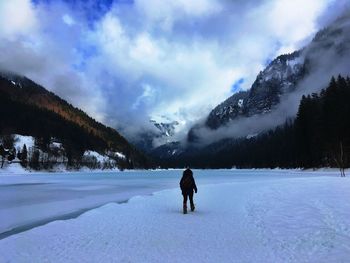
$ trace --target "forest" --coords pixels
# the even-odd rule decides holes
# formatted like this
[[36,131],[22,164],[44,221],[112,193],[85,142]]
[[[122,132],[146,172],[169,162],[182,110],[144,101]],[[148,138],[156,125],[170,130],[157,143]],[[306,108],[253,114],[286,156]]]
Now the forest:
[[289,168],[350,167],[350,91],[350,78],[339,76],[336,78],[332,78],[327,88],[323,90],[318,94],[314,93],[301,98],[296,119],[288,119],[285,124],[274,129],[264,132],[253,138],[226,139],[201,149],[190,149],[175,158],[159,160],[165,167],[180,167],[186,165],[203,168],[229,168],[233,167],[242,168]]
[[[310,94],[301,98],[296,118],[286,120],[285,124],[274,129],[261,133],[255,137],[245,138],[225,139],[203,148],[189,147],[182,153],[166,159],[155,158],[154,163],[163,168],[176,168],[188,165],[197,168],[306,168],[337,167],[343,169],[350,166],[350,78],[340,76],[331,78],[328,87],[319,93]],[[113,136],[115,132],[111,129],[89,119],[80,110],[80,120],[85,118],[85,122],[74,122],[71,117],[67,119],[65,115],[59,114],[48,107],[42,107],[19,100],[0,89],[0,134],[2,138],[0,153],[3,157],[7,156],[10,161],[17,156],[23,166],[28,166],[34,169],[48,168],[52,162],[56,163],[59,156],[64,156],[61,161],[69,167],[91,166],[91,168],[98,168],[95,163],[84,164],[82,157],[86,150],[92,150],[103,153],[114,148],[116,150],[122,149],[126,156],[126,160],[118,160],[119,168],[149,167],[151,161],[136,150],[126,145],[124,137]],[[35,137],[35,146],[33,150],[22,147],[19,152],[12,150],[11,134],[29,135]],[[53,138],[62,144],[64,152],[49,148]],[[46,159],[40,158],[41,151],[47,153]],[[91,126],[98,127],[92,130]],[[7,153],[5,149],[11,149]]]
[[[114,159],[117,166],[122,169],[126,168],[131,169],[135,167],[147,168],[149,164],[149,159],[131,145],[116,131],[96,121],[79,109],[75,108],[62,99],[26,78],[17,80],[19,84],[14,85],[7,79],[0,77],[0,143],[1,167],[5,160],[11,161],[17,157],[21,162],[22,166],[29,167],[33,169],[47,169],[58,163],[62,163],[69,168],[78,168],[83,165],[92,168],[113,168],[111,164],[106,164],[102,167],[96,166],[96,161],[90,162],[82,158],[85,151],[90,150],[106,155],[112,159]],[[13,148],[14,139],[12,134],[17,134],[31,136],[35,138],[35,146],[32,150],[22,145],[20,151],[26,154],[20,154],[18,150]],[[50,145],[54,139],[62,145],[62,149],[52,149]],[[125,159],[117,158],[113,152],[119,152],[125,155]]]

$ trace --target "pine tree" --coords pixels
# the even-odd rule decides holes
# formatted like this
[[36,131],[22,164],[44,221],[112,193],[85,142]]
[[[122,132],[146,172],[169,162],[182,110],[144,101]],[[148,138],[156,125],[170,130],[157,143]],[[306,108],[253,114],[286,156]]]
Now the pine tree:
[[37,150],[33,150],[32,155],[31,153],[31,158],[29,162],[30,167],[37,170],[38,169],[39,169],[40,152]]
[[27,160],[28,154],[26,144],[24,144],[22,148],[21,154],[20,157],[21,155],[20,161],[21,159],[21,165],[24,167],[28,166],[27,165]]

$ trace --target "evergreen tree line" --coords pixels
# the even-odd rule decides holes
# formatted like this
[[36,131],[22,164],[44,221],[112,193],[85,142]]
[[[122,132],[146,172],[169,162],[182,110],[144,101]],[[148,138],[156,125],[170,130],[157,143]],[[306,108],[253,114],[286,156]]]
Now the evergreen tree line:
[[167,167],[180,167],[189,164],[194,167],[203,168],[229,168],[233,167],[242,168],[289,168],[350,167],[350,79],[340,76],[336,79],[332,78],[328,87],[317,94],[316,93],[302,97],[296,118],[292,120],[288,120],[281,126],[250,139],[231,139],[221,141],[203,149],[187,150],[184,154],[172,159],[160,160],[161,165]]

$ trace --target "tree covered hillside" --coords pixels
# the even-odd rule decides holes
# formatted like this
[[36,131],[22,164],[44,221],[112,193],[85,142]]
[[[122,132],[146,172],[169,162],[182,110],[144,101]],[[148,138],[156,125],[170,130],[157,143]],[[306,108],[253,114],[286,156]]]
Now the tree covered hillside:
[[[32,136],[36,138],[36,148],[44,152],[49,152],[49,146],[53,139],[60,142],[63,146],[64,152],[68,166],[80,166],[84,152],[91,150],[110,157],[115,160],[118,167],[125,168],[132,168],[137,167],[144,168],[149,165],[149,160],[140,152],[127,142],[117,131],[98,122],[79,109],[72,106],[64,100],[28,79],[27,78],[14,75],[0,76],[0,135],[20,134]],[[126,158],[121,158],[114,153],[122,154]]]
[[227,139],[203,148],[185,152],[172,158],[160,160],[161,165],[179,167],[188,164],[198,167],[215,168],[229,167],[250,168],[273,168],[278,167],[293,168],[334,167],[350,167],[350,79],[340,76],[336,79],[332,78],[328,87],[319,94],[313,94],[302,97],[296,118],[288,121],[282,126],[251,138]]

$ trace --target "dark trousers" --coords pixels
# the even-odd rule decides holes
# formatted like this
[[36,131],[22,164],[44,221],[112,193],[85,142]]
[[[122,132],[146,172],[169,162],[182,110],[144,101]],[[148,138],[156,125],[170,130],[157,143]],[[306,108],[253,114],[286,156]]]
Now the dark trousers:
[[183,196],[183,204],[187,206],[187,200],[189,196],[189,198],[191,207],[194,207],[193,196],[194,192],[193,194],[193,190],[189,191],[184,191],[182,192]]

